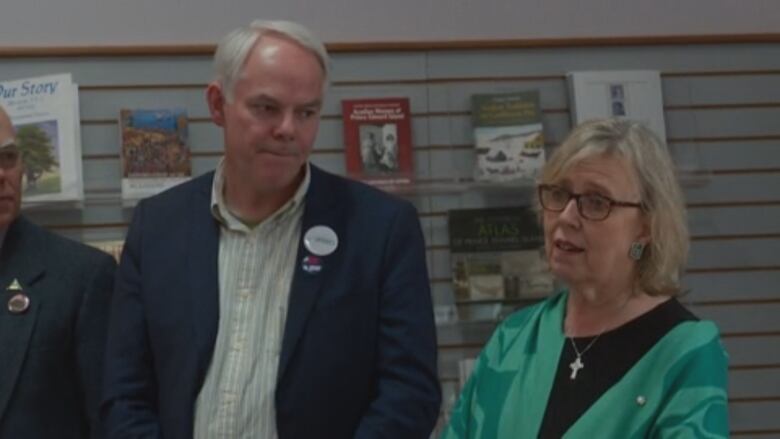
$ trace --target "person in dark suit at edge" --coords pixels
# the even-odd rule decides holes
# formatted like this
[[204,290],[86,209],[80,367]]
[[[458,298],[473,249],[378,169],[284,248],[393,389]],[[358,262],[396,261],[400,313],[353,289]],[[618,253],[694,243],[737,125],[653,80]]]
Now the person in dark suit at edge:
[[281,21],[256,21],[225,36],[215,54],[216,79],[207,86],[206,96],[212,119],[222,130],[226,154],[216,170],[140,203],[135,210],[120,265],[107,346],[107,368],[101,412],[109,437],[205,438],[209,437],[296,438],[428,438],[435,424],[441,397],[437,376],[435,331],[423,236],[414,206],[368,186],[327,173],[307,161],[318,130],[328,76],[328,56],[323,44],[298,24]]
[[112,257],[98,250],[56,235],[34,224],[20,214],[24,166],[20,149],[8,113],[0,106],[0,301],[3,305],[0,309],[0,438],[48,438],[77,439],[101,437],[98,422],[99,389],[110,300],[116,263]]

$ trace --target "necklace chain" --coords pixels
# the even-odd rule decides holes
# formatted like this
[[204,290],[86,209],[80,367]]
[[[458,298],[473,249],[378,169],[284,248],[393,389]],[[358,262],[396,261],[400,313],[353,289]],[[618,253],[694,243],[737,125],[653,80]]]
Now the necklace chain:
[[[579,371],[585,367],[584,363],[582,361],[582,357],[600,338],[606,329],[606,324],[601,330],[586,346],[582,351],[579,350],[572,336],[566,337],[569,339],[570,343],[576,354],[576,358],[569,366],[571,370],[570,379],[575,380]],[[630,294],[625,302],[621,305],[617,312],[619,313],[627,304],[631,298]]]
[[577,357],[580,358],[594,345],[596,341],[600,338],[604,331],[602,330],[594,339],[590,341],[586,347],[581,351],[580,352],[575,342],[573,337],[568,337],[571,344],[575,352]]
[[572,336],[568,338],[576,354],[576,358],[569,366],[572,371],[570,375],[570,379],[572,380],[576,379],[579,370],[583,369],[585,365],[582,361],[582,356],[594,345],[596,341],[600,338],[604,331],[602,330],[580,353]]

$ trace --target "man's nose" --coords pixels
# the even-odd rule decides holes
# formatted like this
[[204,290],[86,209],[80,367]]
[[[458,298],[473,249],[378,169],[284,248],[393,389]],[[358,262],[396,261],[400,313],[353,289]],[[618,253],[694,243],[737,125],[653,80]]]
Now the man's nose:
[[297,121],[296,120],[294,111],[286,111],[282,113],[282,114],[277,126],[276,125],[275,133],[276,135],[285,139],[286,140],[290,140],[294,139],[295,135]]

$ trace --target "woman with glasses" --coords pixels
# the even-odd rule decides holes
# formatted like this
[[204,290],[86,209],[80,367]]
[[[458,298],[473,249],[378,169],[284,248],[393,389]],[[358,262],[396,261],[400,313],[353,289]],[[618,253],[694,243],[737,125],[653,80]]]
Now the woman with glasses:
[[482,352],[454,410],[444,438],[606,438],[727,437],[727,358],[714,323],[698,319],[674,298],[681,291],[680,278],[688,253],[688,233],[682,194],[675,177],[673,165],[664,144],[640,124],[624,120],[608,119],[587,122],[577,127],[552,156],[542,171],[538,191],[538,205],[544,230],[546,256],[552,272],[567,288],[542,303],[513,314],[499,326]]

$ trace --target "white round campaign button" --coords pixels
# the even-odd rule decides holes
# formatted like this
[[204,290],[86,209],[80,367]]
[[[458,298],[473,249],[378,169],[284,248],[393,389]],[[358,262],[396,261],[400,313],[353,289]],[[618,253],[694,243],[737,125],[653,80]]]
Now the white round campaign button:
[[334,230],[327,226],[318,225],[311,228],[304,234],[304,245],[313,255],[324,256],[331,254],[338,248],[338,238]]

